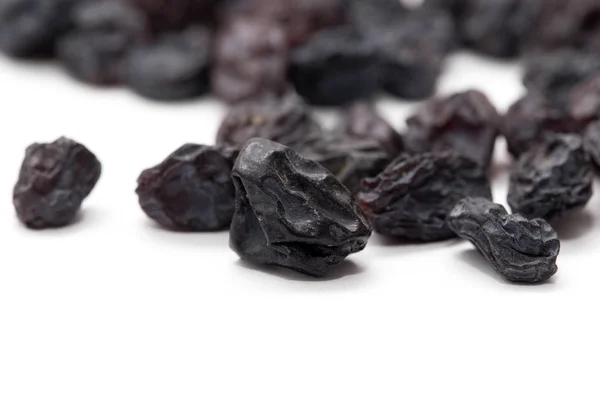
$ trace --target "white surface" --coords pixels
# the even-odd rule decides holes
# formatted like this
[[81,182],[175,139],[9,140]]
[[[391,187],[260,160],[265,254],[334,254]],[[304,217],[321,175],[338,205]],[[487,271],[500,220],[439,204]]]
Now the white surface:
[[[598,306],[600,302],[599,196],[594,197],[578,228],[564,229],[559,271],[551,283],[538,286],[511,285],[496,276],[469,244],[454,241],[422,246],[395,246],[375,236],[365,251],[350,258],[356,267],[321,282],[283,271],[258,270],[244,266],[228,248],[228,234],[180,234],[160,230],[141,213],[133,190],[140,170],[157,163],[183,142],[212,142],[224,108],[210,101],[173,105],[148,103],[123,90],[95,90],[75,83],[52,66],[18,64],[0,58],[0,137],[0,206],[0,400],[262,399],[345,399],[597,399],[600,392],[596,379],[599,354]],[[74,226],[55,231],[33,232],[21,227],[14,216],[10,195],[24,151],[29,142],[52,140],[63,134],[88,145],[105,165],[100,183],[85,204],[83,219]],[[499,64],[464,54],[452,58],[440,89],[443,93],[475,87],[484,89],[499,108],[504,109],[521,94],[518,65]],[[506,191],[506,157],[501,146],[493,189],[497,201],[504,202]],[[413,105],[383,101],[381,111],[399,128]]]

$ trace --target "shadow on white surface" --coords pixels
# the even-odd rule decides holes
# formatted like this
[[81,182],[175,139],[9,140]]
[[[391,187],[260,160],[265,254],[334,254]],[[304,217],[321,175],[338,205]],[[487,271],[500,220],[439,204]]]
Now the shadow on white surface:
[[568,214],[555,223],[553,225],[558,234],[560,241],[571,241],[579,239],[590,234],[594,227],[595,217],[589,210],[585,209],[581,210],[578,210]]
[[353,261],[349,260],[346,260],[332,270],[327,276],[320,278],[308,276],[287,268],[268,265],[261,265],[252,263],[241,259],[236,261],[236,264],[241,267],[250,270],[270,275],[287,280],[293,281],[312,282],[327,282],[342,279],[351,276],[363,274],[366,270],[366,269]]
[[207,247],[216,248],[221,247],[228,248],[229,244],[229,231],[213,232],[193,232],[173,230],[164,227],[149,219],[145,219],[143,224],[146,232],[154,238],[159,240],[163,243],[167,242],[167,243],[179,246]]

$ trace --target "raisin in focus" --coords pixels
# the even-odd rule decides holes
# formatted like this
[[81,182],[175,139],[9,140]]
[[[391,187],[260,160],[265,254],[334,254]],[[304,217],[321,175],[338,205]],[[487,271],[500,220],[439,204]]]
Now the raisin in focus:
[[416,155],[402,155],[395,160],[377,177],[365,180],[361,191],[358,197],[363,209],[371,221],[375,231],[383,235],[411,241],[432,242],[451,238],[456,235],[446,224],[447,215],[458,201],[469,196],[491,198],[491,190],[484,169],[475,162],[452,152],[444,153],[427,153]]
[[508,202],[513,212],[521,214],[527,218],[543,218],[550,222],[561,216],[568,211],[584,207],[591,198],[593,191],[593,172],[589,158],[584,149],[582,137],[574,134],[564,134],[550,136],[539,146],[521,156],[511,172],[508,197]]
[[200,232],[227,229],[231,222],[235,206],[235,192],[231,176],[231,171],[238,152],[231,148],[186,144],[167,157],[161,164],[146,170],[139,177],[137,190],[140,206],[147,215],[161,225],[171,229]]
[[28,227],[34,229],[39,229],[61,227],[67,225],[73,221],[86,197],[91,193],[101,175],[101,165],[95,155],[82,145],[69,139],[60,138],[51,143],[36,143],[28,147],[13,194],[13,201],[17,215],[20,221]]
[[128,57],[126,65],[126,82],[133,91],[146,98],[162,101],[172,101],[183,100],[198,97],[208,92],[209,78],[210,34],[202,28],[191,28],[183,32],[167,34],[161,37],[153,44],[134,49]]
[[448,218],[448,224],[459,237],[471,241],[475,246],[492,265],[497,272],[509,281],[525,283],[539,283],[547,280],[557,272],[556,262],[560,249],[560,243],[554,230],[544,219],[537,219],[529,220],[519,214],[509,215],[504,207],[484,198],[465,198],[458,203],[451,212]]
[[320,277],[325,275],[336,265],[340,264],[348,255],[363,250],[371,234],[371,226],[351,194],[343,185],[319,164],[305,159],[292,150],[274,142],[263,139],[252,139],[242,149],[233,169],[233,178],[236,190],[236,209],[231,226],[230,246],[242,259],[256,263],[282,266],[309,275]]

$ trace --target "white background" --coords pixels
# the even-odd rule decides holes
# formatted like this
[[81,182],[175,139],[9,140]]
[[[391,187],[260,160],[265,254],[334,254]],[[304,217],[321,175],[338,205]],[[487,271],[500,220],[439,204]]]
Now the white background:
[[[349,258],[356,265],[321,281],[280,270],[248,268],[228,247],[228,234],[185,234],[163,231],[147,219],[139,209],[134,191],[139,171],[157,163],[184,142],[212,143],[225,108],[211,100],[175,105],[150,103],[124,90],[97,90],[78,84],[51,65],[22,64],[0,58],[0,400],[186,399],[330,399],[598,399],[599,329],[597,324],[600,305],[600,196],[593,197],[587,212],[561,229],[562,245],[558,273],[547,285],[527,286],[510,284],[498,277],[469,244],[453,241],[428,245],[394,245],[375,235],[365,251]],[[103,162],[103,177],[85,204],[81,220],[66,229],[39,232],[27,231],[15,218],[10,196],[26,146],[34,141],[50,141],[64,134],[89,146]],[[444,93],[476,87],[484,90],[502,111],[522,93],[518,65],[493,62],[462,53],[451,58],[439,90]],[[494,170],[495,201],[505,203],[508,159],[501,144]],[[415,105],[383,100],[379,109],[398,129]],[[321,115],[328,126],[336,121],[332,112]]]

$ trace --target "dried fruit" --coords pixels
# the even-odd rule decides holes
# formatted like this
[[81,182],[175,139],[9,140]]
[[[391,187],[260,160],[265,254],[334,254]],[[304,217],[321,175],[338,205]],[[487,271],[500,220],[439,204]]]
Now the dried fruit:
[[570,95],[570,99],[568,111],[570,116],[577,124],[575,129],[580,128],[576,131],[580,132],[590,123],[599,119],[600,119],[600,74],[597,74],[584,81],[574,88]]
[[484,169],[475,162],[452,152],[443,153],[427,153],[416,155],[402,155],[395,160],[378,176],[364,181],[362,190],[358,197],[362,207],[373,225],[374,230],[381,234],[407,240],[428,242],[453,238],[454,234],[446,223],[447,215],[458,201],[467,196],[492,198],[491,191]]
[[501,119],[495,107],[482,92],[471,90],[444,97],[431,99],[420,108],[417,114],[407,120],[408,129],[406,141],[410,151],[418,153],[430,151],[437,152],[450,149],[462,155],[475,161],[486,169],[491,161],[496,139],[500,131]]
[[542,218],[551,222],[562,215],[567,211],[584,207],[591,198],[593,189],[593,173],[588,155],[584,152],[583,141],[580,135],[573,134],[549,135],[543,143],[521,156],[511,172],[508,199],[508,203],[514,213],[519,213],[528,218]]
[[48,56],[53,54],[56,40],[71,28],[70,12],[76,0],[5,0],[0,3],[0,49],[7,54],[17,57],[31,57]]
[[208,92],[209,87],[210,37],[209,33],[201,28],[191,28],[179,33],[164,34],[156,43],[134,49],[127,59],[126,81],[130,88],[140,95],[151,99],[167,101],[183,100],[200,96]]
[[323,276],[349,255],[364,249],[371,234],[371,227],[349,191],[318,163],[305,159],[292,150],[274,142],[263,139],[252,139],[243,147],[233,169],[233,178],[236,190],[236,209],[231,226],[230,247],[243,259],[257,263],[283,266],[308,275]]
[[371,30],[376,31],[385,30],[396,25],[409,11],[399,0],[349,0],[349,19],[352,24],[366,30]]
[[301,153],[313,148],[322,138],[323,133],[320,127],[313,117],[310,110],[304,102],[296,96],[288,96],[281,100],[267,100],[260,102],[250,102],[242,103],[231,108],[222,123],[217,135],[217,143],[238,146],[242,145],[252,138],[264,138],[280,143]]
[[232,103],[282,93],[287,89],[286,76],[288,61],[288,49],[285,33],[282,27],[276,23],[262,19],[244,17],[231,20],[223,26],[217,36],[214,48],[214,65],[211,80],[213,93],[227,102]]
[[184,29],[195,23],[212,23],[215,16],[216,6],[221,0],[126,0],[140,9],[146,15],[150,22],[152,28],[155,32],[168,31],[174,31]]
[[227,229],[231,222],[235,206],[235,192],[231,176],[231,170],[239,151],[226,147],[218,147],[190,144],[186,144],[167,157],[163,162],[152,168],[143,171],[138,180],[138,187],[136,191],[139,197],[140,206],[147,215],[161,225],[171,229],[190,231],[213,231]]
[[305,98],[309,103],[326,106],[346,105],[358,100],[372,97],[377,91],[379,87],[379,67],[376,55],[376,48],[370,39],[351,28],[338,28],[322,32],[316,35],[306,44],[293,52],[288,76],[299,94]]
[[57,51],[61,62],[71,75],[84,82],[100,85],[108,85],[122,83],[124,76],[124,62],[127,55],[134,45],[138,44],[147,39],[148,27],[144,16],[136,9],[124,2],[117,0],[105,0],[107,1],[85,2],[74,8],[74,19],[75,29],[59,41]]
[[544,219],[537,219],[529,220],[518,214],[509,215],[504,207],[484,198],[465,198],[456,205],[448,217],[448,224],[455,233],[462,238],[471,241],[500,275],[513,282],[532,283],[539,283],[547,280],[557,272],[556,262],[560,249],[560,243],[554,230]]
[[60,138],[51,143],[35,143],[28,147],[13,194],[13,201],[18,218],[28,227],[34,229],[40,229],[66,226],[72,222],[80,208],[83,201],[91,192],[95,186],[101,174],[101,165],[95,155],[82,145],[67,138]]
[[584,148],[591,160],[597,168],[600,168],[600,121],[596,121],[588,126],[585,130],[583,140]]

